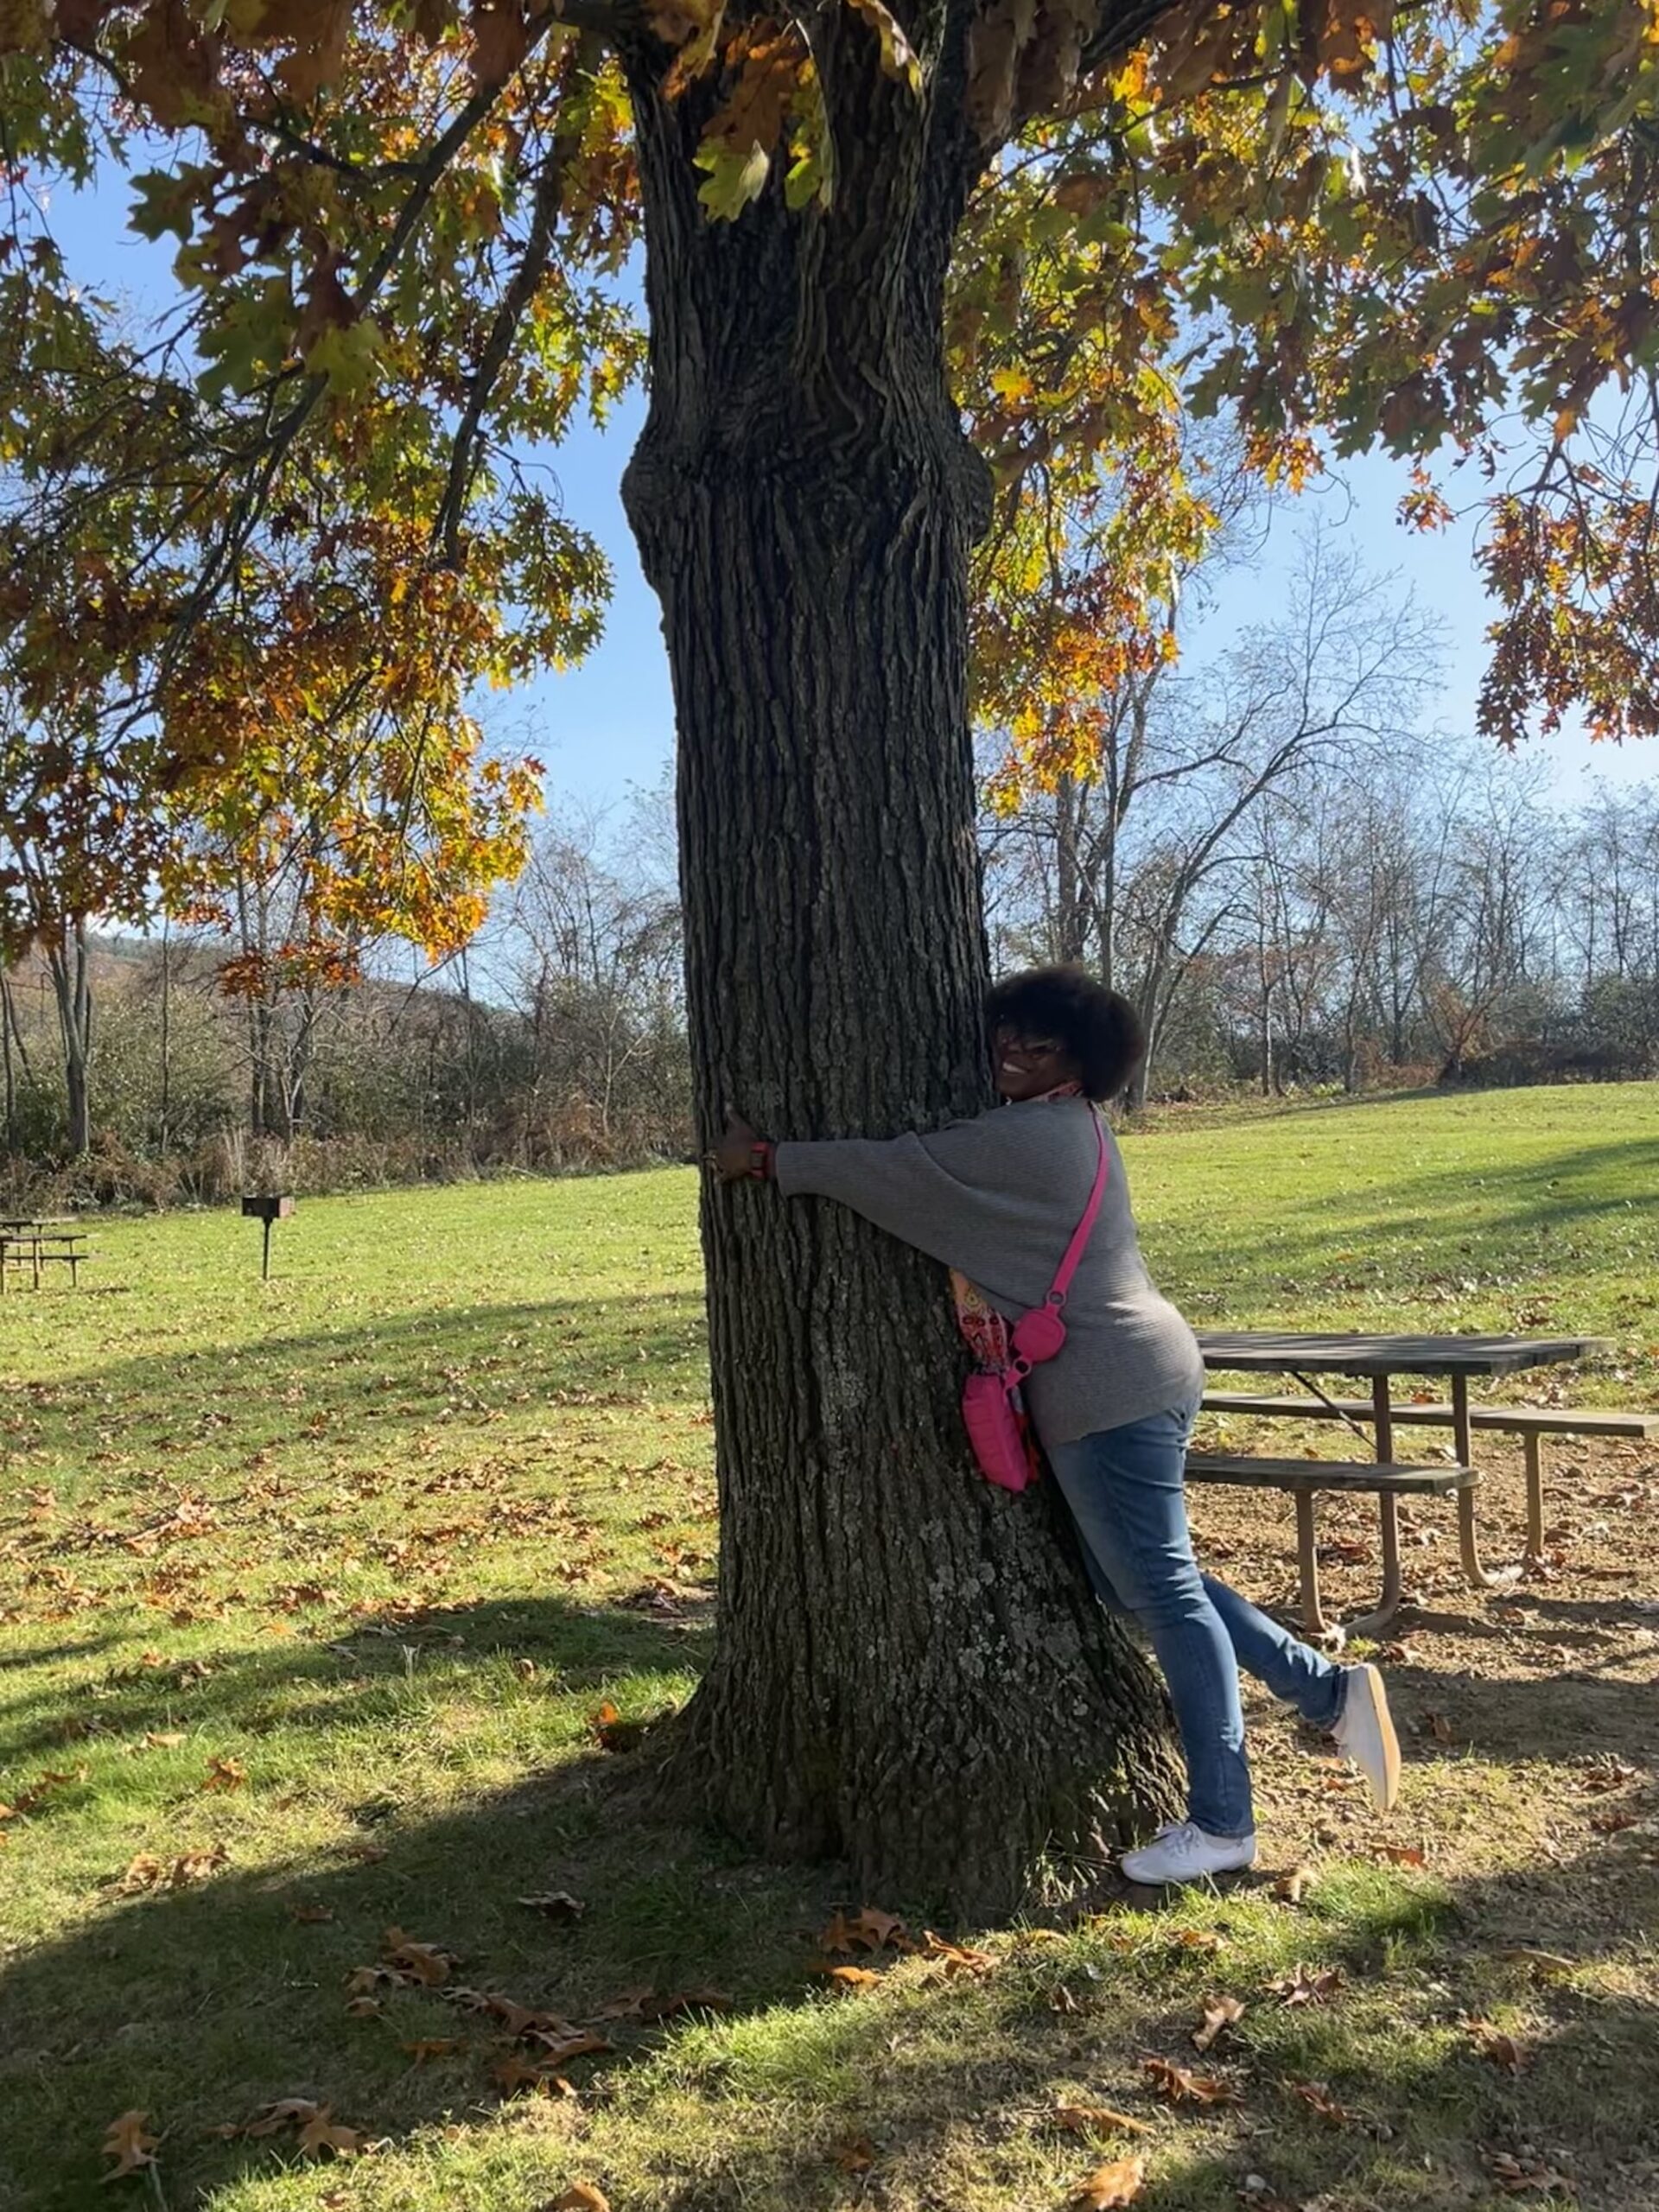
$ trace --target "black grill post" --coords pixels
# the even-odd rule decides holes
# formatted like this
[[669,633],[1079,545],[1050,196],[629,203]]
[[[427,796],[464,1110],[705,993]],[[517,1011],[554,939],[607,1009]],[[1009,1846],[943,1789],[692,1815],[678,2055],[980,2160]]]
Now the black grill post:
[[268,1281],[271,1225],[275,1220],[292,1217],[296,1204],[293,1195],[263,1195],[245,1193],[242,1201],[242,1216],[259,1219],[263,1225],[262,1281]]

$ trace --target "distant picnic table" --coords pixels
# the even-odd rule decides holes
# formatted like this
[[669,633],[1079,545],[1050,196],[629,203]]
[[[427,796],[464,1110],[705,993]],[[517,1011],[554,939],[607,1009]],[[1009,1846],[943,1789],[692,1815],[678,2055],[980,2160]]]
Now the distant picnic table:
[[42,1268],[57,1263],[67,1267],[73,1286],[78,1281],[78,1267],[86,1256],[86,1237],[67,1217],[0,1217],[0,1297],[5,1294],[10,1277],[28,1271],[34,1288],[40,1288]]
[[[1277,1489],[1293,1496],[1296,1508],[1303,1620],[1312,1632],[1330,1633],[1319,1592],[1314,1500],[1323,1491],[1377,1495],[1382,1557],[1382,1587],[1377,1609],[1349,1626],[1348,1633],[1375,1635],[1389,1624],[1403,1600],[1397,1505],[1401,1496],[1455,1496],[1462,1566],[1470,1586],[1482,1588],[1514,1577],[1489,1572],[1481,1560],[1475,1520],[1478,1474],[1472,1461],[1475,1428],[1520,1434],[1526,1451],[1529,1558],[1541,1554],[1543,1540],[1541,1439],[1548,1434],[1638,1438],[1659,1433],[1659,1414],[1586,1409],[1470,1406],[1469,1381],[1576,1362],[1606,1348],[1594,1338],[1203,1331],[1198,1337],[1207,1370],[1291,1376],[1304,1386],[1303,1397],[1211,1391],[1203,1396],[1205,1411],[1268,1419],[1340,1420],[1372,1447],[1369,1460],[1341,1462],[1197,1452],[1188,1455],[1188,1477],[1196,1481]],[[1394,1429],[1408,1425],[1450,1427],[1453,1433],[1453,1463],[1420,1466],[1395,1460]],[[1396,1402],[1393,1380],[1400,1376],[1446,1377],[1450,1402]],[[1333,1398],[1313,1378],[1321,1374],[1370,1381],[1370,1398]]]

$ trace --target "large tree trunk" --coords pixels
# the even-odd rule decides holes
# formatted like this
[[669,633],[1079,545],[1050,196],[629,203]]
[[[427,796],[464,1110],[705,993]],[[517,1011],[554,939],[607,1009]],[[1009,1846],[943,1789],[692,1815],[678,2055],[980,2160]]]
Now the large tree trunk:
[[[988,1103],[980,1001],[985,977],[965,686],[967,554],[987,508],[983,475],[950,404],[940,345],[942,276],[960,197],[926,153],[930,107],[864,71],[875,44],[850,9],[818,28],[838,142],[836,211],[789,216],[774,185],[733,225],[705,219],[690,158],[707,106],[699,86],[666,103],[635,68],[652,344],[650,418],[623,487],[646,572],[659,596],[677,707],[679,821],[696,1116],[705,1142],[734,1105],[773,1135],[830,1136],[925,1127]],[[833,1205],[744,1185],[705,1191],[702,1215],[722,1529],[720,1635],[712,1669],[669,1744],[670,1789],[757,1847],[850,1861],[858,1895],[936,1901],[976,1915],[1013,1908],[1051,1864],[1096,1857],[1169,1808],[1175,1775],[1163,1703],[1147,1669],[1094,1602],[1064,1534],[1052,1488],[1012,1500],[969,1471],[956,1402],[961,1370],[942,1271]]]

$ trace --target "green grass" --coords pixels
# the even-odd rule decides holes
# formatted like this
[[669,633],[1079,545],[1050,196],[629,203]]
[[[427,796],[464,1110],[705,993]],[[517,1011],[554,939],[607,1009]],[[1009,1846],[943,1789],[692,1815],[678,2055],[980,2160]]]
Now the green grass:
[[[683,1702],[708,1652],[715,1533],[692,1176],[676,1172],[582,1182],[495,1185],[308,1203],[274,1234],[274,1280],[258,1281],[258,1227],[225,1212],[99,1223],[83,1288],[9,1295],[0,1308],[0,1801],[17,1808],[0,1852],[0,2208],[56,2212],[126,2201],[186,2212],[530,2212],[585,2177],[629,2208],[1008,2212],[1061,2204],[1094,2158],[1144,2151],[1153,2206],[1230,2207],[1251,2172],[1281,2201],[1343,2212],[1496,2203],[1480,2146],[1527,2143],[1596,2173],[1599,2204],[1651,2202],[1656,2151],[1639,2152],[1651,2076],[1653,1857],[1638,1827],[1584,1871],[1569,1853],[1517,1871],[1530,1845],[1419,1872],[1332,1848],[1302,1905],[1255,1889],[988,1937],[991,1970],[959,1976],[920,1956],[888,1964],[876,1989],[842,1998],[806,1971],[838,1891],[835,1870],[759,1867],[714,1840],[652,1824],[592,1724],[602,1702],[641,1719]],[[1127,1147],[1154,1270],[1200,1322],[1599,1332],[1616,1348],[1573,1388],[1612,1402],[1659,1402],[1659,1088],[1630,1086],[1320,1109],[1193,1128],[1170,1116]],[[499,2022],[419,1986],[384,1989],[375,2017],[347,2013],[347,1976],[379,1959],[389,1926],[457,1956],[448,1980],[586,2021],[629,1987],[725,1992],[731,2010],[613,2026],[618,2052],[570,2063],[578,2096],[503,2095],[491,2072],[509,2051]],[[1535,1780],[1470,1752],[1415,1782],[1421,1819],[1442,1786],[1459,1821],[1535,1834]],[[1210,2070],[1186,2038],[1217,1990],[1249,2007],[1216,2067],[1243,2101],[1199,2112],[1160,2104],[1139,2072],[1148,2053]],[[381,2148],[353,2160],[301,2160],[294,2138],[220,2133],[283,2096],[317,2101]],[[154,2174],[101,2186],[103,2131],[135,2106],[162,2139]],[[1118,2107],[1151,2131],[1090,2145],[1047,2117],[1063,2098]],[[1267,1986],[1300,1962],[1341,1965],[1345,1985],[1328,2007],[1284,2007]],[[1510,2028],[1536,2055],[1519,2082],[1475,2054],[1464,2015]],[[225,1859],[181,1886],[123,1889],[124,1871],[222,1847]],[[1499,1952],[1552,1935],[1578,1963],[1547,1975]],[[518,1900],[561,1889],[585,1902],[579,1922],[554,1923]],[[1357,2118],[1332,2126],[1293,2094],[1319,2081]],[[838,2165],[836,2150],[868,2135],[870,2171]]]

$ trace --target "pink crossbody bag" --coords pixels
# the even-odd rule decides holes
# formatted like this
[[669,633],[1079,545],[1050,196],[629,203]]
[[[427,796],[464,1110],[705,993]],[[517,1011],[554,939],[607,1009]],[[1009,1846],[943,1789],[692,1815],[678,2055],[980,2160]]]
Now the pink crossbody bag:
[[966,1379],[961,1405],[969,1439],[980,1470],[988,1481],[1014,1493],[1023,1491],[1039,1472],[1037,1449],[1021,1395],[1021,1384],[1033,1366],[1053,1358],[1065,1344],[1067,1332],[1062,1313],[1069,1289],[1097,1218],[1107,1178],[1108,1158],[1103,1126],[1096,1115],[1098,1160],[1091,1193],[1042,1306],[1026,1313],[1011,1330],[1011,1358],[1001,1369],[980,1369]]

